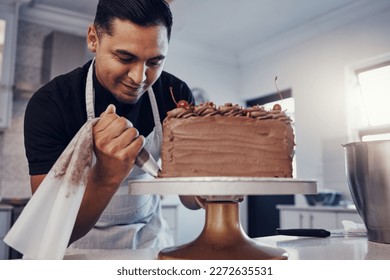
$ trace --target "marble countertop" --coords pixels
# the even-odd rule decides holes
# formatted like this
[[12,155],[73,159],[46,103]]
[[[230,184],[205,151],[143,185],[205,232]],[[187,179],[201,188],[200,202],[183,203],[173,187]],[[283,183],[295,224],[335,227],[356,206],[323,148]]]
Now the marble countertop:
[[[254,240],[269,246],[282,248],[287,251],[289,260],[363,260],[367,259],[378,260],[390,260],[390,244],[384,244],[371,242],[364,236],[351,237],[337,236],[331,236],[326,238],[304,237],[298,237],[279,235],[256,238]],[[65,256],[65,259],[81,259],[100,260],[104,259],[129,260],[150,260],[157,259],[158,249],[127,250],[94,250],[87,254],[80,252]]]

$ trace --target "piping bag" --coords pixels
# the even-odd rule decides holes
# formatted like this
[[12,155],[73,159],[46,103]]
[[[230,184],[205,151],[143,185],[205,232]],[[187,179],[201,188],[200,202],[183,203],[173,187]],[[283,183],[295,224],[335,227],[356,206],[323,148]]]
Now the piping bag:
[[161,170],[159,166],[152,156],[146,149],[142,148],[137,157],[135,161],[135,164],[139,167],[145,172],[151,175],[156,178],[158,177]]
[[[99,118],[95,118],[86,122],[78,132],[55,163],[25,207],[19,217],[5,237],[4,242],[11,247],[23,254],[23,259],[40,259],[44,260],[57,259],[63,259],[65,254],[86,187],[88,174],[92,165],[93,151],[93,143],[92,128]],[[143,148],[136,160],[136,164],[146,172],[155,177],[158,175],[159,167],[151,155]]]

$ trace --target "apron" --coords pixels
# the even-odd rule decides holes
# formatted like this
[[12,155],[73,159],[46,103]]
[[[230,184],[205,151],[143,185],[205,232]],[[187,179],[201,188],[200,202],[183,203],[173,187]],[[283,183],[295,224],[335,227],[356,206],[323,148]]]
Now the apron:
[[[167,223],[162,215],[160,196],[156,195],[128,195],[128,180],[147,178],[152,178],[150,175],[146,174],[139,168],[135,166],[128,176],[122,183],[95,225],[85,236],[71,244],[66,252],[71,254],[73,249],[80,253],[79,249],[135,249],[157,247],[161,248],[173,245],[173,239]],[[162,139],[162,126],[160,120],[157,104],[154,93],[151,87],[148,92],[153,114],[155,126],[153,130],[145,139],[145,144],[144,148],[150,152],[155,159],[159,159],[160,155]],[[87,75],[86,90],[86,106],[88,119],[95,119],[94,106],[94,92],[92,75],[93,71],[94,60],[93,59]]]

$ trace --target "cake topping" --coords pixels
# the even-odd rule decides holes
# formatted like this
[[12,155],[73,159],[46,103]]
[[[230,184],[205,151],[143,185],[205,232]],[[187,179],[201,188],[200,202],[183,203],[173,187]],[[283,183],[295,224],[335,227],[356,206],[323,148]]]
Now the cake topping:
[[[281,100],[283,100],[283,97],[277,85],[277,77],[276,75],[274,82],[275,82],[275,86],[279,95]],[[282,108],[280,104],[276,104],[273,106],[273,110],[280,111],[282,111]]]
[[270,119],[277,119],[289,123],[293,122],[292,121],[289,116],[286,115],[285,111],[278,109],[266,110],[263,106],[257,105],[247,108],[246,109],[238,105],[234,105],[231,103],[227,103],[224,105],[218,107],[212,102],[208,102],[195,106],[191,106],[187,109],[182,107],[174,109],[168,112],[167,117],[168,119],[173,118],[183,118],[196,117],[217,116],[240,117],[245,117],[257,119],[261,120]]
[[279,104],[275,104],[274,103],[273,110],[277,111],[281,111],[282,109],[281,105]]
[[[287,123],[291,123],[292,121],[285,113],[282,109],[281,104],[275,104],[271,110],[266,110],[263,106],[257,105],[253,106],[249,108],[244,108],[237,104],[230,103],[226,103],[218,107],[212,102],[208,102],[200,104],[195,106],[191,104],[184,100],[177,102],[174,97],[172,87],[170,87],[170,91],[172,98],[176,105],[176,108],[172,110],[167,113],[167,118],[188,118],[198,116],[214,116],[218,115],[230,117],[245,117],[257,119],[261,120],[266,119],[277,119],[283,121]],[[277,76],[275,79],[275,86],[276,84]],[[280,91],[278,90],[279,94],[282,98]]]
[[218,109],[221,113],[222,115],[229,116],[245,116],[245,114],[244,109],[240,106],[236,104],[237,105],[233,105],[232,103],[225,103],[225,105],[219,107]]
[[246,109],[246,116],[258,119],[265,119],[272,118],[272,116],[268,111],[264,109],[264,107],[257,105],[254,106]]
[[171,96],[177,107],[178,108],[183,108],[187,110],[190,108],[190,104],[185,100],[180,100],[179,102],[175,102],[177,101],[175,100],[172,87],[170,87],[170,90]]
[[220,113],[217,109],[215,104],[212,102],[207,102],[203,104],[198,105],[200,106],[195,106],[193,109],[193,113],[198,116],[210,116],[218,114],[220,114]]
[[187,118],[195,115],[189,107],[189,109],[181,108],[175,108],[167,113],[167,118]]

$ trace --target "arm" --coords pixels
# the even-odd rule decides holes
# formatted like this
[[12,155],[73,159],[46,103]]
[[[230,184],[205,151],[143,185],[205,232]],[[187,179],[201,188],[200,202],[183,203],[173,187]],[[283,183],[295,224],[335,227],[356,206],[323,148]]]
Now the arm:
[[[88,181],[83,199],[81,203],[72,234],[70,240],[70,244],[83,236],[95,225],[101,214],[108,204],[121,183],[130,172],[134,165],[135,159],[143,145],[143,137],[138,137],[138,131],[130,126],[127,120],[115,114],[115,107],[110,105],[93,128],[94,149],[96,156],[96,164],[92,167],[88,176]],[[31,185],[33,194],[46,175],[36,175],[31,177]]]
[[71,238],[70,243],[82,237],[93,227],[108,204],[121,183],[134,167],[135,159],[143,145],[143,137],[139,137],[138,132],[135,128],[131,127],[126,119],[115,114],[115,107],[110,105],[102,115],[100,119],[93,129],[94,147],[97,161],[95,165],[91,168],[85,193],[83,199]]

